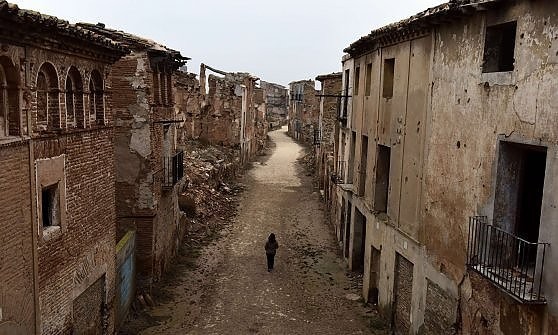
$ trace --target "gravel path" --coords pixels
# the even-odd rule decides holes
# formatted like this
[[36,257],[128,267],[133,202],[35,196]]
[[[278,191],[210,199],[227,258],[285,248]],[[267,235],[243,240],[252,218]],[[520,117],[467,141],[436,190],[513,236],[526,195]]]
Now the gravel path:
[[[310,177],[306,177],[297,162],[302,153],[302,148],[288,137],[284,129],[269,133],[276,146],[271,156],[261,163],[256,162],[245,178],[246,189],[242,196],[236,217],[220,231],[219,236],[214,242],[202,248],[195,259],[195,264],[179,267],[178,272],[166,286],[168,299],[148,311],[151,322],[140,334],[270,334],[371,334],[370,321],[371,310],[363,306],[362,302],[350,300],[346,297],[357,293],[346,274],[344,265],[338,256],[336,244],[330,228],[325,222],[319,195],[313,188]],[[264,243],[270,232],[275,232],[280,246],[276,259],[275,271],[267,273]]]

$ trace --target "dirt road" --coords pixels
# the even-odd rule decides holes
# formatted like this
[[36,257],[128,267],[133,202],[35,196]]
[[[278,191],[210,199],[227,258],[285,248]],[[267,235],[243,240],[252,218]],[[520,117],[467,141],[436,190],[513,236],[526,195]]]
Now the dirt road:
[[[183,266],[166,286],[167,300],[148,311],[152,327],[142,330],[142,334],[372,334],[368,316],[370,312],[361,302],[348,299],[347,295],[360,293],[351,288],[351,283],[345,272],[345,267],[338,256],[333,235],[325,222],[319,195],[312,187],[310,177],[306,177],[296,160],[302,154],[302,148],[288,137],[283,129],[269,134],[276,146],[269,159],[256,164],[245,176],[246,189],[242,196],[238,213],[234,221],[225,227],[213,243],[202,248],[194,264]],[[276,233],[280,246],[276,259],[275,272],[267,272],[264,244],[270,232]]]

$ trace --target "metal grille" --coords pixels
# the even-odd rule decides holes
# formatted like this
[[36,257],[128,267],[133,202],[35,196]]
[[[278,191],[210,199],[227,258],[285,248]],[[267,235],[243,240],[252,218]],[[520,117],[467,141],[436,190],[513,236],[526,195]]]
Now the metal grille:
[[184,157],[184,151],[180,151],[169,157],[165,157],[163,163],[163,188],[170,189],[179,181],[183,178],[183,173],[184,169],[183,165]]
[[487,223],[487,217],[481,216],[469,218],[469,230],[467,260],[468,267],[488,279],[517,300],[524,303],[545,303],[546,301],[541,291],[544,268],[545,254],[549,243],[530,242]]

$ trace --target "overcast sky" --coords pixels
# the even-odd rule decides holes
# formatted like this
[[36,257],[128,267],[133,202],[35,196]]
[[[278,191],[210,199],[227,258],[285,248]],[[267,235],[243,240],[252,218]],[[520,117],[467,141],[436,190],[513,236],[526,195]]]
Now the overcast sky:
[[249,72],[264,80],[285,85],[294,80],[314,79],[317,75],[339,71],[343,49],[361,36],[368,34],[371,30],[412,15],[425,9],[446,2],[441,0],[207,0],[160,0],[154,1],[122,0],[8,0],[26,9],[30,9],[53,15],[71,22],[104,22],[106,26],[153,39],[193,59],[187,63],[189,72],[199,73],[199,64],[202,62],[216,68],[232,72]]

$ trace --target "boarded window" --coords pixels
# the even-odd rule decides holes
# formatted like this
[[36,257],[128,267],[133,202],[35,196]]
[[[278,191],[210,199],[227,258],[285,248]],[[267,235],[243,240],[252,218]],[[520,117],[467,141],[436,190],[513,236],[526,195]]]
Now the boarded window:
[[395,58],[384,59],[383,83],[383,91],[382,96],[385,98],[389,98],[393,97],[394,84],[395,64]]
[[513,71],[515,59],[514,58],[516,33],[517,23],[514,21],[512,22],[487,27],[486,29],[484,53],[483,64],[483,73]]

